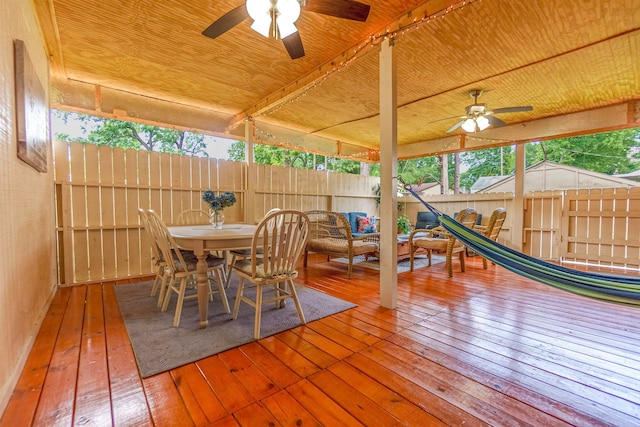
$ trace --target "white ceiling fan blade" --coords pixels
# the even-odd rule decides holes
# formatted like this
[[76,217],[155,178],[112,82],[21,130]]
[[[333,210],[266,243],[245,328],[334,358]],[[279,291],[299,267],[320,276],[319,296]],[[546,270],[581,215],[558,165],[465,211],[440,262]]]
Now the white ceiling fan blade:
[[446,133],[448,133],[452,132],[461,126],[466,120],[466,116],[465,115],[465,119],[458,122],[446,131]]
[[454,119],[455,118],[460,119],[467,118],[466,114],[461,116],[454,116],[440,119],[429,122],[430,123],[434,123],[442,121]]
[[530,106],[516,106],[512,107],[508,107],[500,108],[495,109],[487,113],[495,114],[508,113],[513,112],[517,112],[532,111],[534,107]]
[[499,127],[507,125],[506,124],[504,121],[492,115],[488,115],[486,116],[485,116],[488,120],[490,124],[491,125],[495,127]]

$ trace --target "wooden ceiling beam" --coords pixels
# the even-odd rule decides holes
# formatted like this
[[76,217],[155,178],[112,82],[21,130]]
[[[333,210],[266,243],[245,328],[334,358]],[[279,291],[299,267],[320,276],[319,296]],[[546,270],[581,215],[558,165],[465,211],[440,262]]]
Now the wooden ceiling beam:
[[51,108],[150,125],[233,139],[244,140],[244,135],[231,135],[223,133],[228,117],[217,112],[189,105],[163,100],[83,82],[54,78],[51,82]]

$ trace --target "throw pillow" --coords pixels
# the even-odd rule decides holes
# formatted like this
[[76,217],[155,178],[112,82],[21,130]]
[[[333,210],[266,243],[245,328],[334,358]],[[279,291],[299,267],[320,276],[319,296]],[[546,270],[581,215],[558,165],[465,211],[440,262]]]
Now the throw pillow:
[[371,216],[370,218],[369,216],[369,221],[371,228],[372,226],[372,231],[370,232],[376,232],[377,224],[377,219],[375,216]]
[[376,217],[362,217],[358,216],[357,219],[358,228],[357,229],[357,233],[374,233],[376,228]]

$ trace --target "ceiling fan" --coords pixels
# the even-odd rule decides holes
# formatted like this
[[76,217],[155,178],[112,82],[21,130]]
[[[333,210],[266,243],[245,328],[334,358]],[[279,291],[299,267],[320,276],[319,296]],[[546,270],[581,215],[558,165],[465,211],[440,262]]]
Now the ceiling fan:
[[529,111],[533,110],[533,106],[518,106],[499,108],[492,110],[488,110],[486,103],[478,103],[478,98],[484,91],[475,88],[468,93],[474,100],[474,104],[470,105],[465,108],[466,115],[460,116],[456,116],[438,120],[436,121],[449,120],[453,118],[458,118],[462,119],[446,131],[446,133],[452,132],[460,127],[467,132],[474,132],[484,130],[490,126],[499,127],[506,125],[504,121],[494,115],[505,113]]
[[236,7],[222,16],[201,33],[206,36],[215,39],[247,18],[254,19],[251,28],[266,37],[281,39],[291,59],[296,59],[305,56],[303,44],[295,24],[302,10],[336,17],[364,22],[368,17],[370,6],[354,0],[246,0],[246,4]]

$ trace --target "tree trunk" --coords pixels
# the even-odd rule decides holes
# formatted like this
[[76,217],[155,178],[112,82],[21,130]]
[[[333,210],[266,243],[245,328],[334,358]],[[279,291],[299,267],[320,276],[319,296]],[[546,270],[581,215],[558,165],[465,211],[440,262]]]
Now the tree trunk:
[[454,155],[454,194],[460,194],[460,154],[456,152]]
[[445,153],[441,157],[441,175],[440,179],[441,185],[441,194],[445,195],[449,193],[449,189],[448,166],[448,157]]

